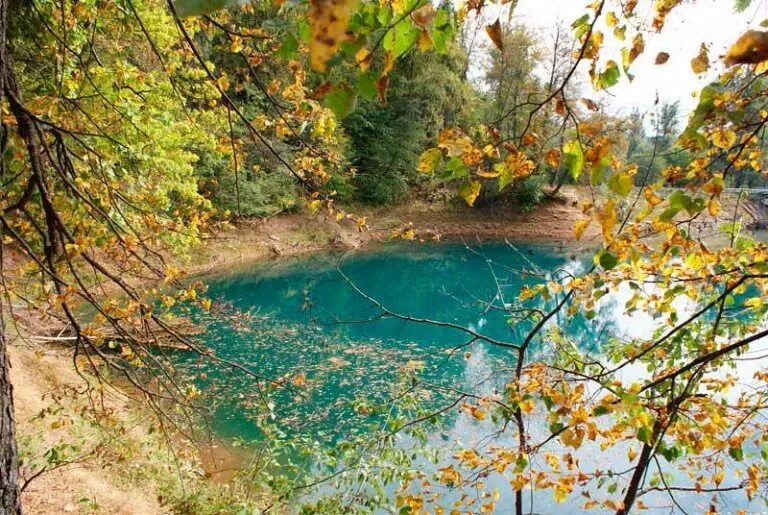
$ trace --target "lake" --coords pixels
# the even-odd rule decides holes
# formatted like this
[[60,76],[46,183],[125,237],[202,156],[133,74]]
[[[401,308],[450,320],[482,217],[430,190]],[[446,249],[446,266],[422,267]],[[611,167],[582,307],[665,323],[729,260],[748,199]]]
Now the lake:
[[[209,324],[205,342],[221,357],[246,365],[262,381],[191,355],[179,355],[178,364],[205,394],[214,432],[223,439],[258,441],[264,438],[265,422],[282,436],[299,438],[326,449],[413,415],[402,394],[412,394],[425,409],[437,410],[450,405],[459,393],[480,396],[502,391],[513,373],[517,353],[503,344],[521,342],[533,325],[525,306],[515,302],[522,287],[583,272],[591,263],[591,254],[574,255],[569,249],[503,242],[468,245],[451,243],[394,243],[377,248],[344,253],[323,253],[246,266],[209,278],[209,296],[226,312],[232,311],[234,319],[226,322],[197,315]],[[598,351],[608,335],[648,336],[655,326],[649,317],[624,315],[621,292],[603,298],[593,319],[561,313],[552,320],[582,348]],[[495,434],[501,426],[495,420],[477,420],[455,409],[445,412],[437,430],[425,435],[429,445],[443,452],[446,460],[457,448],[494,442],[516,447],[516,441],[511,435]],[[606,457],[586,443],[580,452],[583,469],[606,467],[605,459],[617,468],[630,466],[624,455]],[[565,504],[555,504],[549,492],[535,496],[536,512],[577,511],[585,500],[575,493]],[[511,510],[512,492],[502,476],[490,476],[487,484],[500,488],[499,514]],[[677,498],[695,513],[707,507],[708,497],[683,492]],[[531,345],[529,358],[546,360],[548,351],[544,330]],[[643,497],[646,504],[668,513],[672,506],[669,498],[661,494]],[[719,496],[732,509],[749,507],[742,492]],[[532,433],[547,431],[547,424],[542,420]],[[428,471],[437,467],[425,461],[417,461]],[[472,342],[471,332],[485,338]],[[459,494],[446,492],[447,501]]]

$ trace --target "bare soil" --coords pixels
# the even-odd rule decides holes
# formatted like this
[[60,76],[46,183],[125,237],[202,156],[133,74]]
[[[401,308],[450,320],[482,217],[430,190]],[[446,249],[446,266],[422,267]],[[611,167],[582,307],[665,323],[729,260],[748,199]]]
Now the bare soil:
[[[437,202],[413,201],[403,205],[374,208],[362,206],[347,208],[356,217],[365,217],[366,227],[361,231],[353,220],[336,221],[334,217],[323,213],[313,216],[305,212],[277,216],[262,220],[246,220],[235,222],[232,227],[215,235],[192,256],[186,268],[193,274],[203,274],[241,263],[333,248],[358,248],[373,242],[383,242],[394,238],[399,230],[412,229],[416,239],[423,241],[434,240],[494,241],[513,240],[545,241],[554,244],[576,244],[573,231],[574,222],[583,217],[580,206],[585,197],[581,189],[565,187],[556,198],[548,199],[530,213],[514,206],[502,207],[471,208],[460,202]],[[590,227],[582,239],[582,245],[590,245],[598,234],[597,227]]]
[[[83,459],[71,464],[45,472],[31,481],[21,496],[25,513],[42,515],[76,513],[106,513],[120,515],[152,515],[165,513],[150,485],[137,485],[127,480],[96,453],[89,455],[89,451],[99,445],[93,435],[83,434],[66,422],[66,415],[50,410],[66,400],[53,400],[64,392],[83,389],[84,381],[75,371],[70,356],[51,348],[39,349],[13,344],[10,348],[11,376],[14,387],[14,402],[17,424],[17,434],[21,438],[30,437],[35,440],[36,452],[43,452],[65,441],[82,442]],[[107,394],[107,402],[116,410],[127,410],[125,404],[113,396]],[[22,473],[30,477],[37,469],[22,468]],[[124,438],[138,438],[142,435],[129,433]],[[139,432],[144,429],[137,425],[132,431]]]

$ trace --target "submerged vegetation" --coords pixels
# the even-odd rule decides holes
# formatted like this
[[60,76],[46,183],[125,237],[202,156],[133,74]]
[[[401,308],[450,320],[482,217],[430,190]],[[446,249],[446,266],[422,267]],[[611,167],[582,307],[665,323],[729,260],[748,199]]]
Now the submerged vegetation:
[[[104,462],[135,460],[165,508],[180,513],[461,513],[585,511],[633,513],[663,502],[672,512],[758,512],[768,499],[766,312],[768,246],[747,229],[745,211],[765,226],[766,199],[750,189],[766,187],[765,131],[768,120],[768,35],[762,22],[733,41],[723,60],[704,43],[685,59],[692,75],[712,77],[685,118],[677,98],[660,98],[646,114],[630,98],[617,110],[613,94],[632,80],[651,40],[675,16],[685,17],[704,2],[596,0],[548,32],[514,18],[524,2],[465,2],[321,0],[300,1],[158,0],[0,0],[0,106],[2,110],[0,189],[0,513],[22,513],[22,493],[42,475],[95,454]],[[573,241],[585,247],[552,256],[511,242],[495,247],[426,247],[425,255],[395,246],[398,259],[367,268],[352,258],[321,265],[299,262],[301,282],[270,283],[265,269],[266,291],[242,278],[230,291],[220,281],[186,277],[186,265],[213,236],[246,219],[298,212],[364,233],[370,206],[391,206],[413,200],[522,217],[543,203],[570,203],[579,218],[552,222],[573,224]],[[53,388],[52,402],[17,434],[9,358],[9,339],[67,353],[81,386]],[[206,480],[199,448],[213,440],[237,457],[236,473],[218,483]],[[404,240],[440,239],[404,219],[389,237]],[[132,438],[117,411],[142,414],[142,439]],[[270,310],[272,296],[245,302],[261,290],[293,307],[290,315]],[[464,365],[482,361],[471,389],[459,381]],[[434,289],[467,311],[452,311],[430,295]],[[659,68],[675,57],[662,50],[650,58]],[[375,338],[348,327],[390,328]],[[743,13],[754,2],[739,0],[732,8]],[[338,300],[351,311],[329,310]],[[156,462],[142,456],[162,449]],[[615,323],[600,322],[606,309]],[[64,426],[64,441],[51,442]]]

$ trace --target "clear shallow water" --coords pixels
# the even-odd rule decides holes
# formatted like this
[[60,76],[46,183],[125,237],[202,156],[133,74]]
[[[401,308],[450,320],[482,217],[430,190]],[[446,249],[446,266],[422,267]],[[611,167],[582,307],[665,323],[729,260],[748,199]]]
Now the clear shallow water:
[[[465,346],[470,336],[454,329],[384,317],[378,307],[355,291],[355,287],[395,313],[464,326],[498,341],[520,343],[533,323],[508,319],[510,315],[492,307],[514,301],[522,287],[583,270],[592,256],[572,256],[570,251],[537,246],[496,243],[468,246],[457,244],[393,244],[379,249],[343,254],[326,253],[241,268],[208,280],[209,294],[217,303],[250,313],[251,321],[235,324],[210,321],[206,339],[220,357],[243,364],[266,380],[260,381],[184,353],[177,361],[204,393],[213,413],[212,427],[221,437],[252,440],[264,437],[256,422],[268,410],[274,423],[288,435],[299,435],[329,447],[376,424],[385,425],[397,407],[397,397],[410,383],[402,383],[413,369],[420,369],[420,397],[428,406],[443,407],[456,397],[456,390],[481,395],[502,390],[515,366],[515,351],[481,341]],[[650,318],[624,315],[620,293],[602,299],[595,319],[561,315],[553,321],[582,347],[597,351],[609,333],[638,337],[649,335],[655,325]],[[488,443],[487,437],[499,428],[490,420],[478,421],[453,409],[444,419],[444,429],[428,437],[431,446],[443,448],[448,458],[457,448]],[[624,450],[618,447],[616,456],[605,456],[587,443],[579,452],[583,469],[628,468]],[[585,501],[576,493],[563,505],[557,505],[549,492],[535,495],[535,509],[539,513],[578,512]],[[506,479],[491,475],[487,483],[503,492],[496,510],[502,514],[512,509],[512,494]],[[694,514],[706,510],[706,498],[682,494],[677,496]],[[661,494],[644,498],[646,504],[670,513],[670,499]],[[745,508],[744,495],[740,491],[721,499],[730,510]],[[532,343],[531,357],[545,357],[549,350],[540,338]],[[495,443],[514,447],[517,442],[503,435]],[[547,425],[542,420],[539,439],[547,436]],[[370,413],[377,406],[385,408],[381,412]],[[536,467],[547,468],[542,458]]]

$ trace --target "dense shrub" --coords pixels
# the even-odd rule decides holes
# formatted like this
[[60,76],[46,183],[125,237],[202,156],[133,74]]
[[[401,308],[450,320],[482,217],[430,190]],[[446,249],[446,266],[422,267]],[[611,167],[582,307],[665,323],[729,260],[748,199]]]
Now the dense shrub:
[[277,172],[268,173],[263,171],[241,170],[237,178],[229,160],[218,154],[198,150],[199,161],[196,166],[200,190],[213,204],[216,209],[221,212],[228,211],[236,215],[262,217],[297,208],[298,191],[295,181],[285,173]]
[[547,179],[542,175],[533,175],[524,179],[515,185],[513,193],[515,202],[525,211],[532,211],[537,205],[541,203],[545,196],[543,188]]

